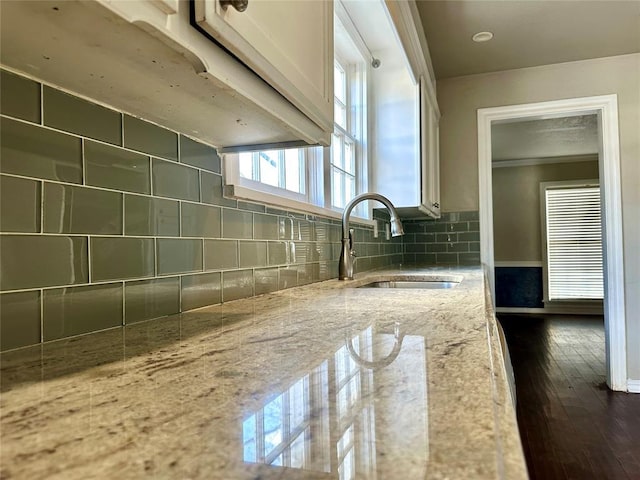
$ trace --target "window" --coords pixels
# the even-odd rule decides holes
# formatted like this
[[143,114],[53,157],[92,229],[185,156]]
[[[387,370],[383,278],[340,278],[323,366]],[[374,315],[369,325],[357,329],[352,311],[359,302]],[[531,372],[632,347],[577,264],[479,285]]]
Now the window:
[[541,183],[541,191],[544,204],[544,224],[543,240],[546,246],[546,296],[548,300],[589,300],[603,299],[603,269],[600,194],[599,185],[568,183]]
[[[343,9],[336,9],[335,25],[334,102],[334,129],[331,146],[326,148],[314,147],[245,152],[228,156],[233,168],[226,164],[225,173],[231,184],[249,189],[252,199],[289,207],[304,208],[310,212],[315,209],[304,207],[309,205],[340,212],[349,201],[359,193],[367,190],[366,119],[367,66],[362,51],[363,47],[357,47],[352,37],[358,33],[348,16],[343,13]],[[362,218],[369,214],[364,204],[359,204],[354,213]],[[262,197],[258,191],[269,196]]]
[[357,143],[354,125],[355,121],[349,113],[356,110],[351,107],[351,94],[349,87],[352,83],[345,67],[336,60],[334,68],[334,92],[335,96],[334,105],[334,132],[332,139],[330,164],[331,168],[331,207],[342,209],[356,194],[356,149]]
[[306,167],[306,157],[304,149],[294,148],[296,149],[272,150],[253,152],[244,152],[239,154],[239,161],[240,175],[244,178],[250,179],[268,185],[304,195],[306,183],[305,173]]

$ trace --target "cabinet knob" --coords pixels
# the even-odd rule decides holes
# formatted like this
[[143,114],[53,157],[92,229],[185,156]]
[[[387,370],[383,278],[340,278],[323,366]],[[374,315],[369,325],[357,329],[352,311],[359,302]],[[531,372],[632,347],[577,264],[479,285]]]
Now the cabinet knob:
[[435,208],[439,208],[440,206],[438,202],[435,202],[431,205]]
[[230,5],[234,8],[239,12],[243,12],[247,9],[249,1],[250,0],[220,0],[220,4],[223,9],[227,9]]

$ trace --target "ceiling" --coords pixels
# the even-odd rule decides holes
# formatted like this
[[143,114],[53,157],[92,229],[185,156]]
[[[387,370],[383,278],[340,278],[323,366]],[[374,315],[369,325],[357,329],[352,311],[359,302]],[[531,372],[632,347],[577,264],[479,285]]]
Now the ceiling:
[[[640,52],[640,0],[616,1],[556,0],[552,1],[534,0],[417,0],[416,3],[423,23],[436,78],[444,78],[573,61]],[[491,31],[495,37],[486,43],[475,43],[470,39],[474,34],[483,31]]]
[[516,121],[492,125],[491,133],[492,137],[492,162],[527,159],[540,159],[554,157],[573,157],[598,154],[598,117],[594,114],[538,120]]

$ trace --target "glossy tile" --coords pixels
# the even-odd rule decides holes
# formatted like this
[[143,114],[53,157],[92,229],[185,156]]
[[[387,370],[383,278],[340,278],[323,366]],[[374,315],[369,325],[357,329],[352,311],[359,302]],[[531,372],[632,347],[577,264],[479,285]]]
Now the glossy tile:
[[182,311],[220,303],[222,298],[221,272],[211,273],[183,276],[181,280],[182,307]]
[[119,326],[123,324],[123,288],[122,283],[108,284],[43,290],[43,340],[47,341]]
[[0,175],[0,231],[8,232],[36,233],[40,232],[40,205],[41,183],[37,181]]
[[203,271],[203,247],[202,240],[186,239],[157,239],[157,248],[158,274],[162,275],[174,273],[178,273],[199,271]]
[[[303,285],[319,281],[320,279],[320,268],[319,263],[307,263],[302,265],[298,265],[298,285]],[[362,270],[356,267],[356,271],[359,272],[367,270],[367,259],[359,259],[359,263]]]
[[40,302],[40,291],[29,291],[31,292],[8,293],[0,295],[0,350],[4,351],[11,349],[39,343],[41,339]]
[[277,216],[256,213],[253,217],[254,225],[254,239],[264,239],[277,240],[279,237],[279,220]]
[[252,267],[259,267],[267,265],[267,242],[247,241],[239,241],[239,263],[241,268]]
[[201,201],[204,203],[232,207],[237,207],[237,200],[226,198],[223,195],[223,183],[222,176],[204,171],[200,171],[201,179]]
[[151,155],[178,161],[178,135],[174,132],[163,128],[159,126],[128,115],[124,115],[124,146]]
[[83,136],[100,140],[117,145],[122,145],[122,115],[118,112],[84,100],[77,97],[52,88],[45,85],[43,89],[43,123],[48,126]]
[[0,70],[0,111],[2,114],[36,123],[40,123],[40,89],[41,87],[39,83],[11,73],[5,70]]
[[197,237],[220,238],[221,234],[221,208],[204,205],[188,203],[182,203],[181,209],[182,229],[182,236],[189,237]]
[[222,272],[223,284],[223,302],[254,296],[254,279],[252,270],[240,270],[236,271]]
[[125,195],[125,235],[158,236],[174,236],[176,237],[180,235],[180,227],[179,202],[165,199],[133,195]]
[[251,239],[253,235],[253,214],[249,212],[228,209],[224,208],[223,211],[223,222],[222,227],[223,237],[226,238]]
[[152,163],[153,194],[159,196],[195,201],[199,201],[200,197],[199,184],[199,175],[197,170],[195,169],[159,159],[153,158]]
[[201,143],[184,136],[180,135],[180,162],[217,173],[221,173],[221,160],[216,151],[213,147]]
[[180,280],[178,276],[171,278],[167,278],[130,282],[125,282],[125,324],[129,324],[149,319],[160,317],[180,312]]
[[288,263],[287,260],[287,250],[288,246],[286,242],[268,242],[268,265],[280,265]]
[[238,268],[238,242],[234,240],[204,240],[204,264],[205,270],[218,270]]
[[296,267],[279,267],[279,288],[280,290],[297,286],[297,277],[298,273]]
[[114,192],[84,187],[56,184],[45,182],[44,187],[43,216],[44,233],[69,233],[106,234],[118,235],[122,233],[122,194]]
[[2,291],[61,285],[68,285],[88,282],[87,254],[87,239],[82,237],[52,236],[4,235],[0,238],[0,287]]
[[264,213],[266,212],[266,208],[264,205],[251,202],[239,201],[238,202],[238,208],[244,210],[260,213]]
[[81,139],[66,134],[45,129],[38,126],[16,121],[2,117],[0,121],[0,153],[2,160],[0,167],[2,172],[39,178],[57,180],[72,183],[82,183]]
[[150,159],[146,156],[120,148],[91,141],[86,139],[84,143],[85,173],[85,180],[88,185],[97,186],[130,192],[150,194],[151,190],[150,183]]
[[267,268],[263,269],[256,269],[254,273],[255,291],[255,295],[259,295],[277,291],[279,287],[279,281],[278,268]]
[[154,275],[154,240],[147,238],[92,237],[91,245],[92,281],[100,281],[133,278],[149,277]]

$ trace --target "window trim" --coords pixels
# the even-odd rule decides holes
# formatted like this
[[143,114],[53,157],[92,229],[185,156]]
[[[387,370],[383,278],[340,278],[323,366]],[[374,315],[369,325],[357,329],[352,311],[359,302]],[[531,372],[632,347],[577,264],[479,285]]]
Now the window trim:
[[[549,299],[548,258],[547,231],[546,200],[546,191],[550,189],[576,188],[585,187],[601,187],[599,179],[587,179],[585,180],[554,181],[548,182],[541,182],[539,188],[540,196],[541,240],[542,253],[543,287],[543,301],[544,305],[590,305],[603,305],[604,299]],[[603,245],[603,262],[605,253],[604,242],[604,237],[601,237]],[[606,295],[606,287],[603,294]],[[603,217],[605,213],[600,213]],[[603,278],[604,276],[604,266],[603,268]]]

